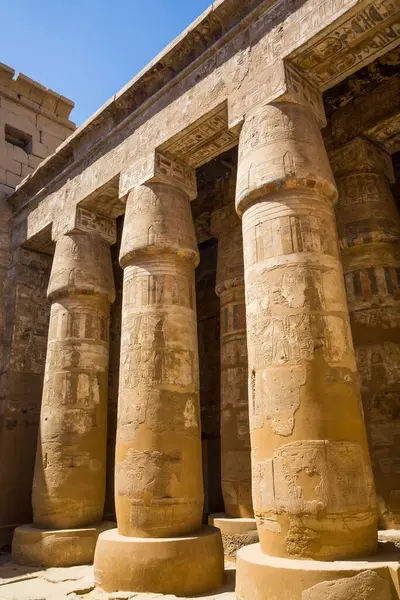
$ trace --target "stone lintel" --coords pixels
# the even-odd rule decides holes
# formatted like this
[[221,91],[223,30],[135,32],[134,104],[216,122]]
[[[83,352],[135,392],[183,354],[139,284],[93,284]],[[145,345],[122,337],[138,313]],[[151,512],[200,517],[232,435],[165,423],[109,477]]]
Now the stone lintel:
[[396,114],[391,116],[384,120],[375,123],[372,127],[365,129],[365,136],[372,140],[375,143],[380,145],[384,150],[390,154],[393,154],[400,151],[400,111]]
[[327,125],[321,92],[305,76],[299,69],[286,60],[279,59],[260,72],[258,80],[252,81],[246,86],[242,88],[228,100],[229,124],[230,129],[236,127],[238,123],[244,119],[246,114],[256,111],[258,107],[279,102],[291,102],[308,106],[315,116],[321,129]]
[[351,101],[337,109],[330,116],[327,128],[323,133],[326,146],[329,150],[340,146],[359,136],[367,137],[374,143],[380,146],[389,154],[393,154],[400,150],[400,74],[388,80],[383,82],[366,94],[354,97]]
[[120,199],[124,198],[133,188],[148,183],[161,182],[181,189],[186,192],[192,202],[197,196],[197,187],[195,170],[184,164],[171,158],[166,157],[157,151],[144,157],[123,171],[120,176],[119,193]]
[[52,230],[52,238],[54,242],[61,236],[76,232],[96,234],[101,237],[111,245],[115,243],[117,237],[115,220],[95,213],[79,206],[75,208],[71,207],[67,213],[61,215],[57,220],[53,221]]
[[391,184],[395,181],[394,172],[391,158],[387,153],[365,138],[361,137],[357,137],[336,149],[329,152],[329,157],[332,170],[336,178],[342,176],[349,175],[355,172],[363,172],[378,173],[386,177]]

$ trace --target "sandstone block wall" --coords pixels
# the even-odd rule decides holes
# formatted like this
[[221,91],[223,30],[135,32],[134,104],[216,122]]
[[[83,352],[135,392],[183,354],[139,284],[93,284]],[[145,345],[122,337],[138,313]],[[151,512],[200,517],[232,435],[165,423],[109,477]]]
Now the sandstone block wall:
[[20,73],[16,77],[13,69],[4,64],[0,63],[0,200],[11,194],[17,185],[39,165],[41,161],[53,152],[75,129],[75,124],[68,119],[74,105],[72,101],[48,89]]

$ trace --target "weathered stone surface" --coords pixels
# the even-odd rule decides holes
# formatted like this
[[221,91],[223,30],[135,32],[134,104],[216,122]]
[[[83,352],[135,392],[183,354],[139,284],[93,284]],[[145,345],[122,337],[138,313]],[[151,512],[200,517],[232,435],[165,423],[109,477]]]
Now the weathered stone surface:
[[235,562],[237,551],[244,546],[259,542],[256,521],[254,518],[230,518],[224,513],[209,515],[209,524],[219,528],[220,529],[223,543],[225,560]]
[[62,236],[57,241],[48,293],[52,302],[42,404],[41,421],[32,498],[34,515],[34,522],[37,526],[57,529],[82,527],[102,522],[105,488],[105,462],[108,350],[109,307],[115,296],[108,242],[99,235],[80,232]]
[[246,330],[243,253],[241,223],[232,204],[212,214],[211,230],[218,239],[218,254],[216,292],[220,299],[221,371],[221,477],[226,516],[235,518],[254,517],[251,494],[251,472],[247,377],[248,372]]
[[[195,590],[187,572],[193,564],[198,592],[221,577],[222,538],[201,534],[204,500],[201,467],[203,461],[208,484],[220,467],[209,469],[218,445],[219,416],[215,364],[221,353],[223,488],[228,514],[249,514],[254,504],[262,546],[237,581],[245,599],[263,600],[267,589],[281,600],[282,588],[291,600],[329,580],[341,594],[341,579],[350,578],[333,560],[366,554],[376,547],[376,502],[333,210],[338,193],[319,130],[326,123],[321,93],[398,45],[398,14],[393,1],[343,0],[248,1],[218,0],[181,36],[39,167],[37,157],[28,157],[27,169],[37,168],[10,199],[12,215],[4,214],[2,230],[11,232],[11,257],[22,248],[54,257],[50,289],[52,303],[40,443],[33,497],[38,522],[63,527],[101,519],[104,509],[106,393],[110,389],[108,455],[113,452],[117,393],[119,397],[115,470],[117,530],[101,536],[95,562],[108,590],[117,591],[121,584],[184,593]],[[194,269],[198,262],[198,240],[212,248],[211,236],[221,239],[217,284],[222,309],[220,333],[214,305],[201,313],[202,370],[211,378],[202,390],[203,427],[200,422],[198,346]],[[377,255],[367,269],[389,269],[389,276],[375,280],[393,287],[393,302],[378,294],[374,316],[387,319],[382,353],[367,352],[361,385],[380,385],[390,364],[390,387],[396,372],[395,284],[394,267]],[[391,102],[374,124],[370,112],[356,121],[350,137],[342,132],[344,110],[330,120],[329,149],[360,134],[391,151],[396,147],[396,114]],[[108,343],[93,324],[109,318],[110,290],[100,277],[112,272],[108,245],[116,242],[114,219],[124,216],[119,257],[123,271],[123,304],[113,313],[113,373],[107,382]],[[366,182],[365,195],[386,196],[381,179],[393,177],[389,158],[375,171],[380,151],[372,147],[355,158]],[[78,237],[107,243],[107,257],[97,242],[88,243],[89,263],[82,266],[75,251],[60,261],[60,247]],[[368,224],[387,258],[392,218],[378,202],[375,228]],[[374,444],[387,454],[381,407],[395,416],[393,401],[372,405]],[[21,153],[14,150],[0,174],[3,196],[22,174]],[[219,182],[194,209],[195,230],[189,202],[196,197],[197,184],[219,164]],[[244,263],[243,267],[238,222],[223,192],[233,188],[236,143],[239,147],[236,206],[243,223]],[[250,409],[253,499],[250,494],[246,393]],[[308,578],[307,558],[324,559],[321,576]],[[360,576],[348,589],[369,589]],[[7,341],[15,323],[12,316],[6,318]],[[389,430],[389,445],[396,446],[395,426]],[[113,459],[109,460],[108,489],[112,483]],[[224,231],[212,232],[218,217]],[[22,78],[19,85],[30,90],[33,85]],[[42,140],[50,143],[55,136],[47,131]],[[107,513],[115,511],[108,492]],[[184,535],[192,538],[185,555]],[[0,75],[8,81],[11,74],[4,68]],[[13,282],[10,305],[16,306]],[[351,311],[359,317],[366,305]],[[356,329],[366,331],[362,317]],[[392,580],[398,597],[398,576]],[[115,350],[121,337],[121,353]]]
[[392,596],[390,582],[379,576],[376,572],[369,571],[364,572],[349,578],[341,579],[331,582],[326,582],[320,583],[307,590],[302,593],[302,600],[319,600],[322,598],[326,600],[348,600],[354,597],[364,600],[391,600]]
[[164,183],[153,183],[135,188],[129,195],[119,260],[124,268],[124,291],[121,344],[121,367],[116,459],[116,510],[119,531],[122,535],[160,537],[185,534],[201,527],[203,491],[201,475],[201,459],[198,360],[195,312],[194,269],[198,254],[188,198],[185,191]]
[[115,526],[115,522],[103,522],[98,526],[69,529],[44,529],[31,525],[19,526],[14,531],[12,546],[12,557],[15,562],[24,565],[46,567],[70,567],[92,563],[97,539],[100,533]]
[[330,559],[354,556],[373,550],[376,544],[375,498],[364,423],[362,417],[356,368],[340,262],[338,254],[332,201],[336,194],[332,175],[315,119],[305,106],[278,102],[249,115],[242,129],[238,171],[237,209],[243,216],[243,224],[250,389],[250,421],[253,455],[253,495],[261,545],[264,551],[277,556]]
[[397,600],[399,596],[398,578],[400,569],[398,556],[372,556],[366,560],[339,561],[297,560],[273,557],[262,552],[258,543],[241,549],[238,553],[236,595],[242,600],[381,600]]
[[[223,553],[220,532],[215,529],[201,529],[203,506],[203,493],[196,314],[194,280],[194,268],[198,262],[198,252],[190,206],[190,198],[194,187],[194,174],[169,159],[156,158],[155,165],[165,165],[145,183],[140,175],[129,179],[134,187],[128,195],[120,253],[120,263],[124,270],[124,289],[122,313],[121,356],[115,473],[116,510],[118,529],[100,535],[95,556],[96,579],[101,587],[110,592],[129,589],[186,595],[206,591],[222,583]],[[188,579],[191,569],[204,569],[206,573],[202,581],[198,575]],[[144,546],[142,538],[149,538]]]
[[119,534],[116,529],[102,534],[97,544],[94,564],[96,584],[106,591],[111,592],[119,590],[134,590],[141,592],[149,590],[163,594],[167,593],[178,596],[192,596],[216,590],[222,586],[224,581],[224,568],[223,551],[220,531],[213,527],[203,527],[200,531],[179,537],[161,538],[128,537]]
[[31,493],[40,409],[41,395],[47,343],[48,324],[50,308],[46,295],[52,259],[48,256],[20,248],[15,248],[10,254],[10,262],[8,266],[8,277],[4,279],[5,289],[5,311],[0,311],[4,319],[2,334],[6,349],[2,359],[0,386],[0,463],[0,484],[3,491],[0,506],[0,545],[11,542],[14,526],[32,518]]

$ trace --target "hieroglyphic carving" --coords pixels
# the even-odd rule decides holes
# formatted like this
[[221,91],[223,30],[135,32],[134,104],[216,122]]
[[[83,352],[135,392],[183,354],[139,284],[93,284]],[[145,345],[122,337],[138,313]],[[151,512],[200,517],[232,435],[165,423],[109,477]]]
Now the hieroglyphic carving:
[[228,130],[228,120],[226,103],[224,105],[211,112],[207,117],[185,130],[180,134],[160,147],[160,151],[172,158],[176,157],[192,167],[197,168],[238,144],[238,135],[236,131],[232,130]]
[[77,206],[75,224],[74,230],[90,233],[96,233],[111,244],[115,243],[116,239],[116,225],[114,219],[109,219],[103,216],[100,216],[93,212]]
[[89,216],[85,210],[82,214],[82,226],[86,232],[74,230],[58,238],[47,295],[52,300],[42,402],[40,435],[38,442],[32,498],[35,526],[62,529],[102,522],[105,486],[105,453],[106,431],[109,309],[115,295],[109,245],[102,237],[103,229],[98,233],[98,221],[94,218],[94,225],[88,220]]
[[[336,198],[337,192],[330,166],[323,144],[318,123],[311,113],[309,106],[287,101],[275,104],[262,104],[249,113],[241,130],[236,198],[236,209],[240,215],[248,203],[253,202],[256,198],[276,193],[285,189],[298,188],[300,194],[304,190],[319,190],[326,203]],[[281,152],[283,140],[290,130],[296,133],[296,143],[292,142],[283,153]],[[273,211],[275,206],[272,201],[269,210]],[[264,205],[263,212],[268,209]]]
[[277,60],[261,71],[257,79],[249,81],[234,94],[229,100],[229,122],[231,126],[242,120],[245,114],[255,109],[260,105],[265,105],[279,101],[295,102],[307,106],[315,115],[321,128],[326,124],[325,115],[321,93],[297,68],[287,61],[283,60]]
[[[339,555],[350,556],[374,546],[373,532],[376,525],[375,502],[360,401],[359,389],[342,273],[338,252],[333,205],[336,193],[318,125],[308,104],[287,101],[259,107],[246,115],[240,138],[236,208],[242,216],[245,260],[246,307],[249,372],[249,396],[255,510],[262,550],[275,556],[332,560]],[[353,416],[352,427],[337,417],[342,412]],[[340,521],[340,533],[332,543],[329,532],[337,530]]]
[[365,136],[381,146],[388,154],[394,154],[400,150],[400,115],[398,114],[387,119],[383,123],[379,123],[369,128],[365,128]]
[[352,15],[345,19],[325,37],[308,46],[304,49],[296,50],[291,56],[292,61],[307,73],[308,77],[322,90],[329,88],[342,79],[347,74],[354,72],[378,56],[397,46],[400,33],[400,25],[398,9],[395,0],[379,0],[365,6],[357,13]]
[[55,241],[64,235],[76,232],[96,234],[106,241],[110,244],[116,243],[116,226],[115,219],[111,219],[88,210],[79,206],[74,209],[70,209],[61,214],[57,219],[53,221],[52,230],[52,239]]
[[184,191],[192,201],[197,195],[197,188],[195,171],[184,163],[165,156],[159,152],[155,152],[138,161],[121,173],[119,192],[120,197],[123,198],[133,188],[147,183],[156,182],[161,182],[178,187]]
[[[158,154],[154,166],[154,173],[148,185],[139,185],[137,178],[129,192],[120,252],[120,263],[124,269],[124,286],[122,320],[120,378],[116,462],[116,509],[119,531],[124,535],[154,537],[183,534],[197,530],[201,523],[203,496],[201,466],[199,383],[194,281],[194,266],[198,261],[198,252],[190,210],[189,193],[193,191],[193,172],[189,167]],[[151,477],[140,473],[148,462]]]
[[321,440],[295,442],[285,445],[274,451],[272,459],[253,463],[254,476],[257,483],[255,495],[255,512],[260,513],[271,511],[276,513],[287,512],[297,515],[317,515],[321,512],[327,512],[331,514],[346,514],[350,506],[362,512],[371,509],[372,475],[363,465],[362,448],[357,442],[332,442]]

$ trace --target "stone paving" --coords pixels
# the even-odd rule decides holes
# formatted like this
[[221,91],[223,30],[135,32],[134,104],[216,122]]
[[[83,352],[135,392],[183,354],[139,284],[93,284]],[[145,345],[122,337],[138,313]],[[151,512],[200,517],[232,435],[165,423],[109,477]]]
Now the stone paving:
[[[129,600],[133,598],[137,600],[153,600],[157,598],[168,600],[174,600],[175,596],[163,596],[159,594],[149,594],[129,592],[120,592],[109,594],[95,588],[93,569],[92,565],[63,568],[55,568],[43,569],[32,567],[26,567],[12,563],[10,555],[2,555],[0,559],[0,600]],[[225,586],[211,594],[198,596],[206,600],[235,600],[235,564],[227,563],[225,569],[226,577]]]

